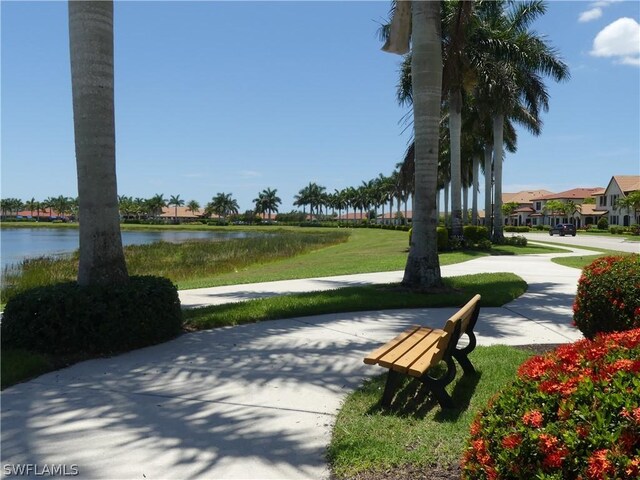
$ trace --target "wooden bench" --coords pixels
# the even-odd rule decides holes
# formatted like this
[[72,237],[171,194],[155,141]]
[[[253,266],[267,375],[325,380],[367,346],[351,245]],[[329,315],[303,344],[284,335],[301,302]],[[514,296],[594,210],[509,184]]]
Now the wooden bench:
[[[443,329],[434,329],[414,325],[364,358],[364,364],[376,364],[389,369],[386,384],[381,403],[383,407],[389,408],[403,376],[411,376],[423,383],[434,396],[442,408],[453,408],[453,401],[444,388],[455,379],[456,371],[454,357],[461,366],[465,374],[472,374],[476,372],[467,355],[476,347],[476,338],[473,332],[479,313],[480,295],[476,295],[447,321]],[[441,361],[445,362],[447,369],[443,375],[437,378],[430,376],[427,372],[430,367],[437,365]],[[463,348],[457,348],[458,342],[462,334],[466,334],[470,342]]]

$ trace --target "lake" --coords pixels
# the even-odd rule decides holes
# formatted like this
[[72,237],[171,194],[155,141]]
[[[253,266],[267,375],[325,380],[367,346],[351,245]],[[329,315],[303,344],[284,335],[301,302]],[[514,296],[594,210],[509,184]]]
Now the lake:
[[[6,266],[16,263],[28,258],[66,254],[72,253],[79,248],[79,229],[57,228],[1,228],[0,233],[0,267],[3,271]],[[221,241],[233,238],[245,238],[256,234],[248,232],[172,231],[122,231],[123,245],[144,244],[161,241],[170,242],[179,242],[187,240],[198,239]]]

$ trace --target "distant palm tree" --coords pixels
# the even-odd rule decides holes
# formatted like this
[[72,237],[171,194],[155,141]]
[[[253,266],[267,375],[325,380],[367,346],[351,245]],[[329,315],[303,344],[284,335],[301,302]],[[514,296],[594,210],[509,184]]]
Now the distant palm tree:
[[157,217],[161,215],[164,207],[167,207],[167,199],[164,198],[163,194],[156,194],[151,198],[146,201],[146,205],[148,210],[152,217]]
[[282,203],[281,199],[277,195],[277,189],[272,189],[268,188],[259,193],[257,198],[253,200],[256,206],[256,213],[268,213],[268,219],[271,220],[271,213],[273,212],[278,213],[278,206]]
[[218,193],[207,206],[207,210],[225,219],[228,215],[233,214],[237,214],[239,210],[239,206],[236,200],[232,198],[232,194]]
[[33,213],[35,209],[36,210],[38,202],[32,196],[32,199],[26,202],[25,205],[25,206],[30,212],[31,217],[33,217]]
[[187,210],[195,215],[199,214],[200,208],[200,204],[196,200],[192,200],[187,203]]
[[172,194],[167,204],[169,206],[174,206],[174,215],[176,224],[178,222],[178,218],[177,209],[179,207],[184,206],[185,202],[183,199],[180,199],[180,195],[173,196]]

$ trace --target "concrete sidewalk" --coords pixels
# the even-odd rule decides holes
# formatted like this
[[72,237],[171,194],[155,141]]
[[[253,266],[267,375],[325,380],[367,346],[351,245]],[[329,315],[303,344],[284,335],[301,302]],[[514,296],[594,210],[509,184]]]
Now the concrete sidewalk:
[[[440,326],[456,309],[450,308],[347,313],[274,321],[186,334],[172,341],[114,357],[84,362],[7,389],[2,394],[2,464],[76,464],[81,478],[101,478],[308,479],[328,478],[325,452],[334,419],[344,395],[358,387],[364,378],[384,371],[361,363],[365,353],[413,323]],[[572,301],[580,271],[549,262],[556,254],[510,257],[485,257],[443,268],[444,276],[507,270],[522,276],[530,286],[526,294],[502,308],[483,308],[477,327],[479,344],[563,343],[580,338],[580,333],[570,326]],[[311,289],[376,282],[399,281],[402,272],[396,272],[239,286],[180,293],[185,304],[196,305]]]

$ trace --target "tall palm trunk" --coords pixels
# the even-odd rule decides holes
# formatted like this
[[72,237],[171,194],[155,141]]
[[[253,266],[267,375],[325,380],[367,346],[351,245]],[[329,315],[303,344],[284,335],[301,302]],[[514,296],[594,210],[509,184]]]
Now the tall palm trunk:
[[468,210],[468,193],[469,187],[465,185],[463,188],[462,197],[462,206],[463,204],[462,213],[462,217],[463,225],[468,225],[469,221]]
[[492,206],[492,194],[491,196],[493,171],[492,170],[492,147],[487,144],[484,148],[484,168],[485,188],[484,192],[485,196],[485,226],[488,230],[489,237],[491,238],[493,233]]
[[478,153],[473,155],[472,172],[472,211],[471,222],[473,226],[478,226],[478,202],[479,180],[479,157]]
[[403,279],[403,285],[421,288],[440,287],[442,283],[437,248],[437,214],[436,207],[439,140],[439,130],[442,75],[442,60],[440,26],[440,2],[430,2],[414,1],[412,5],[412,31],[413,41],[412,64],[412,81],[415,139],[415,187],[412,240]]
[[503,142],[504,120],[504,114],[500,113],[493,116],[494,160],[494,175],[495,179],[494,194],[494,221],[493,240],[499,240],[503,239],[503,231],[504,225],[502,211],[502,177],[503,155]]
[[461,176],[461,132],[462,116],[461,112],[462,106],[461,90],[456,90],[449,95],[450,106],[449,119],[450,143],[450,170],[451,192],[451,210],[452,218],[451,222],[452,230],[452,235],[457,237],[462,236]]
[[119,221],[115,151],[114,81],[113,58],[113,1],[69,1],[69,24],[72,89],[79,206],[79,210],[83,220],[80,224],[78,281],[79,285],[100,284],[105,285],[129,281],[123,251]]
[[449,226],[449,200],[450,186],[450,182],[446,182],[444,186],[444,220],[445,226]]

